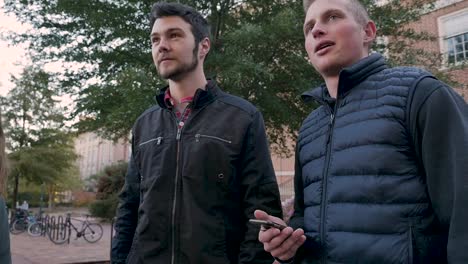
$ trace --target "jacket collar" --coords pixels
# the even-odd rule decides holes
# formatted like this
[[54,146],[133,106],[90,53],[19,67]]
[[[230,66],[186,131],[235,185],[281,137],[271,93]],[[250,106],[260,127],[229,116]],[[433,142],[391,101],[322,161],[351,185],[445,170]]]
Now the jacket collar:
[[[352,88],[356,86],[370,76],[374,74],[387,68],[387,66],[384,57],[378,53],[374,53],[360,60],[354,64],[349,67],[345,68],[340,72],[339,79],[338,96],[339,98],[344,96],[351,91]],[[323,84],[318,87],[314,89],[308,91],[302,94],[301,97],[305,102],[309,102],[311,100],[315,100],[322,104],[326,103],[332,99],[329,94],[325,84]]]
[[[219,88],[214,80],[208,79],[206,84],[205,89],[198,88],[195,93],[192,103],[192,108],[197,109],[202,107],[213,101],[220,92]],[[159,93],[155,97],[156,101],[161,108],[168,109],[167,105],[164,100],[165,95],[165,91],[170,87],[166,86],[161,89]]]

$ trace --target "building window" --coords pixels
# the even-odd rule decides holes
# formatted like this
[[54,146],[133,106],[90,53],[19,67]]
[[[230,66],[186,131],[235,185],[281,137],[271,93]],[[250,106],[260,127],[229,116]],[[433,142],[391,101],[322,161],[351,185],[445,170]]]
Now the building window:
[[468,8],[443,16],[439,18],[439,32],[441,43],[441,51],[444,56],[445,62],[449,65],[457,65],[468,61]]
[[468,60],[468,33],[463,33],[465,34],[461,34],[451,37],[445,39],[447,49],[448,63],[450,64],[454,64],[461,63],[466,60]]

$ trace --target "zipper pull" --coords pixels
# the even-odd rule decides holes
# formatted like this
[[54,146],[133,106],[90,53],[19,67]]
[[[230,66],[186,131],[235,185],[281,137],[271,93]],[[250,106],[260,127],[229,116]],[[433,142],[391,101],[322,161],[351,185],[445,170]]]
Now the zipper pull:
[[160,145],[163,138],[162,137],[158,137],[157,140],[157,145]]
[[176,140],[179,141],[181,137],[181,128],[178,128],[177,133]]
[[200,136],[200,134],[196,134],[195,136],[196,140],[196,142],[199,142],[201,134]]
[[327,139],[326,144],[327,142],[327,146],[329,144],[331,139],[332,133],[331,128],[332,130],[332,126],[334,119],[334,114],[331,114],[330,117],[330,122],[328,126],[329,128]]

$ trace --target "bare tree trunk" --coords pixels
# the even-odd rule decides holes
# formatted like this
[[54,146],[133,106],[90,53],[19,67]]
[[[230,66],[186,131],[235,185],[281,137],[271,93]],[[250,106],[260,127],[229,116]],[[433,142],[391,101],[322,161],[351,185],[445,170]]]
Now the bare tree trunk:
[[12,201],[13,203],[11,207],[14,216],[15,214],[16,216],[16,210],[17,210],[16,206],[18,198],[18,194],[19,180],[19,173],[15,173],[14,182],[13,198]]
[[49,211],[53,209],[54,205],[54,201],[55,195],[54,188],[53,184],[52,184],[48,186],[48,192],[49,196],[48,203],[48,207]]

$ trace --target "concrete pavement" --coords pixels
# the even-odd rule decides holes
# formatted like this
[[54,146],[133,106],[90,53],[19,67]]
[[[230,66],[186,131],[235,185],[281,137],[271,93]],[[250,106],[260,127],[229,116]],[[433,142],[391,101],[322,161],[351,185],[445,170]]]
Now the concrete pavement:
[[[89,243],[82,238],[75,239],[77,234],[72,230],[70,244],[57,245],[51,242],[47,236],[43,237],[30,237],[27,232],[17,235],[10,234],[12,257],[13,264],[52,264],[75,263],[91,263],[96,262],[109,261],[110,241],[110,232],[111,228],[110,224],[101,223],[104,233],[102,238],[97,243]],[[81,225],[74,223],[78,227]]]

